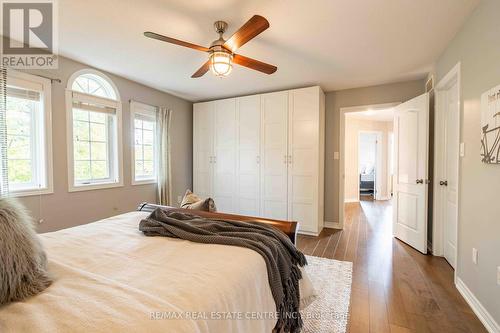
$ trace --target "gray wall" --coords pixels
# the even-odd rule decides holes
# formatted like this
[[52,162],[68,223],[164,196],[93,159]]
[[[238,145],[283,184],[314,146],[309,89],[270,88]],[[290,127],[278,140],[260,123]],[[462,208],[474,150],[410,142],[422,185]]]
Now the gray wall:
[[[500,324],[500,287],[496,283],[497,266],[500,266],[500,165],[488,165],[481,163],[480,154],[481,127],[480,100],[481,94],[500,83],[500,0],[483,0],[439,59],[436,66],[437,82],[457,63],[461,62],[462,97],[461,102],[461,140],[466,144],[466,154],[460,163],[460,196],[458,242],[458,276],[468,287],[492,316]],[[473,246],[479,250],[478,266],[472,263],[471,255]]]
[[332,222],[339,222],[339,161],[334,159],[334,152],[339,152],[340,132],[340,108],[347,107],[388,103],[403,102],[424,93],[425,79],[413,81],[352,89],[330,92],[326,93],[326,132],[325,155],[325,221]]
[[43,223],[38,225],[38,232],[51,231],[86,223],[135,209],[141,201],[156,202],[155,185],[131,186],[131,139],[129,101],[131,99],[157,106],[166,106],[173,110],[172,123],[172,176],[174,201],[188,188],[192,187],[192,103],[168,94],[102,71],[111,78],[118,88],[122,101],[123,123],[123,145],[124,187],[69,193],[67,172],[65,91],[68,79],[75,71],[92,67],[64,58],[60,58],[58,70],[37,71],[33,70],[28,72],[61,79],[63,83],[52,83],[52,119],[54,178],[54,194],[24,197],[20,200],[27,206],[36,220],[44,219]]

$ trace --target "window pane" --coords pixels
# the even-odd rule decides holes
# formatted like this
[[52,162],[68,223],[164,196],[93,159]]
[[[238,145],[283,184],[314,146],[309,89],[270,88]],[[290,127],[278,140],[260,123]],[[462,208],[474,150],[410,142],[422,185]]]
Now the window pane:
[[91,179],[90,166],[90,162],[88,161],[75,161],[75,166],[74,164],[75,172],[75,179],[78,181],[86,180],[90,180]]
[[153,143],[153,132],[148,130],[144,130],[143,133],[143,142],[144,144],[148,144],[152,145]]
[[88,74],[83,74],[77,78],[75,80],[72,85],[72,90],[78,91],[84,93],[116,100],[116,94],[113,87],[111,85],[107,80],[98,75],[94,74],[86,73]]
[[92,178],[95,179],[102,179],[109,178],[107,163],[106,161],[93,161],[91,162],[92,170]]
[[151,130],[151,132],[154,128],[154,122],[146,121],[144,121],[143,124],[143,128],[147,130]]
[[153,168],[153,161],[144,161],[144,174],[149,176],[153,176],[154,171]]
[[101,161],[106,161],[107,159],[107,147],[106,143],[101,143],[91,142],[91,160],[96,161],[96,160]]
[[74,145],[74,159],[77,160],[89,160],[90,158],[90,149],[89,151],[90,146],[89,142],[81,141],[83,142],[75,142]]
[[8,149],[7,153],[9,159],[31,159],[30,137],[24,136],[8,136]]
[[134,140],[136,145],[138,144],[142,144],[142,130],[140,129],[135,129],[134,136]]
[[89,119],[89,112],[84,110],[78,109],[73,109],[73,119],[76,120],[88,121]]
[[32,169],[32,165],[31,160],[8,160],[8,174],[9,182],[14,184],[25,183],[29,183],[33,181]]
[[31,113],[19,111],[15,109],[9,109],[6,114],[7,132],[9,134],[26,135],[30,135],[31,129]]
[[134,119],[134,127],[138,129],[142,129],[142,120],[138,119]]
[[106,142],[106,126],[102,124],[98,124],[92,123],[90,125],[91,137],[91,141],[97,141]]
[[144,160],[147,160],[152,161],[154,156],[153,151],[153,146],[149,145],[145,145],[143,146],[144,152]]
[[135,159],[138,160],[142,160],[143,158],[143,146],[141,145],[135,145]]
[[144,168],[144,163],[141,161],[136,161],[135,164],[135,172],[136,178],[144,175],[143,166]]
[[90,121],[93,122],[98,123],[105,124],[106,120],[106,114],[98,112],[89,112],[90,116]]
[[75,119],[73,127],[74,139],[77,141],[89,141],[89,123],[85,121],[76,121]]

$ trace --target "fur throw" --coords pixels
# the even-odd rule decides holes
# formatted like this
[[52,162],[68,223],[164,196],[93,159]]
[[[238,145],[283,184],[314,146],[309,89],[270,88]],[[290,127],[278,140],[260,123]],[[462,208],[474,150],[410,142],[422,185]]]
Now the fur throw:
[[19,202],[14,199],[8,198],[2,198],[0,201],[0,306],[11,302],[20,301],[37,294],[46,289],[53,282],[46,269],[47,258],[41,243],[35,231],[32,220],[27,211]]

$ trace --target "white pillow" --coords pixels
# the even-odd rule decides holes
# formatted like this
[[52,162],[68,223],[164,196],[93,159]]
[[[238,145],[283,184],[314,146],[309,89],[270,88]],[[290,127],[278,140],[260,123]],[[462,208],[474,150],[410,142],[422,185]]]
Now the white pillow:
[[305,270],[304,267],[299,267],[301,271],[302,277],[299,281],[300,301],[300,309],[302,310],[304,309],[312,303],[314,302],[318,295],[312,284],[312,283]]

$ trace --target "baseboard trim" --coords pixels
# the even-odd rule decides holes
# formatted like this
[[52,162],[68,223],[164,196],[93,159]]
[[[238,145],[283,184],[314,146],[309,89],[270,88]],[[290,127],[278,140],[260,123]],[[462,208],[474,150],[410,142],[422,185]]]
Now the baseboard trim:
[[342,229],[342,227],[339,222],[334,222],[324,221],[324,226],[325,228]]
[[299,234],[311,236],[315,236],[315,237],[319,236],[320,233],[318,232],[313,232],[301,230],[300,229],[297,233]]
[[345,199],[344,202],[347,203],[354,203],[359,202],[359,199]]
[[387,201],[391,199],[391,197],[387,196],[383,196],[375,200],[382,201]]
[[500,333],[500,327],[499,325],[470,290],[462,280],[457,276],[455,285],[458,290],[472,309],[479,319],[483,324],[488,332],[493,333]]

